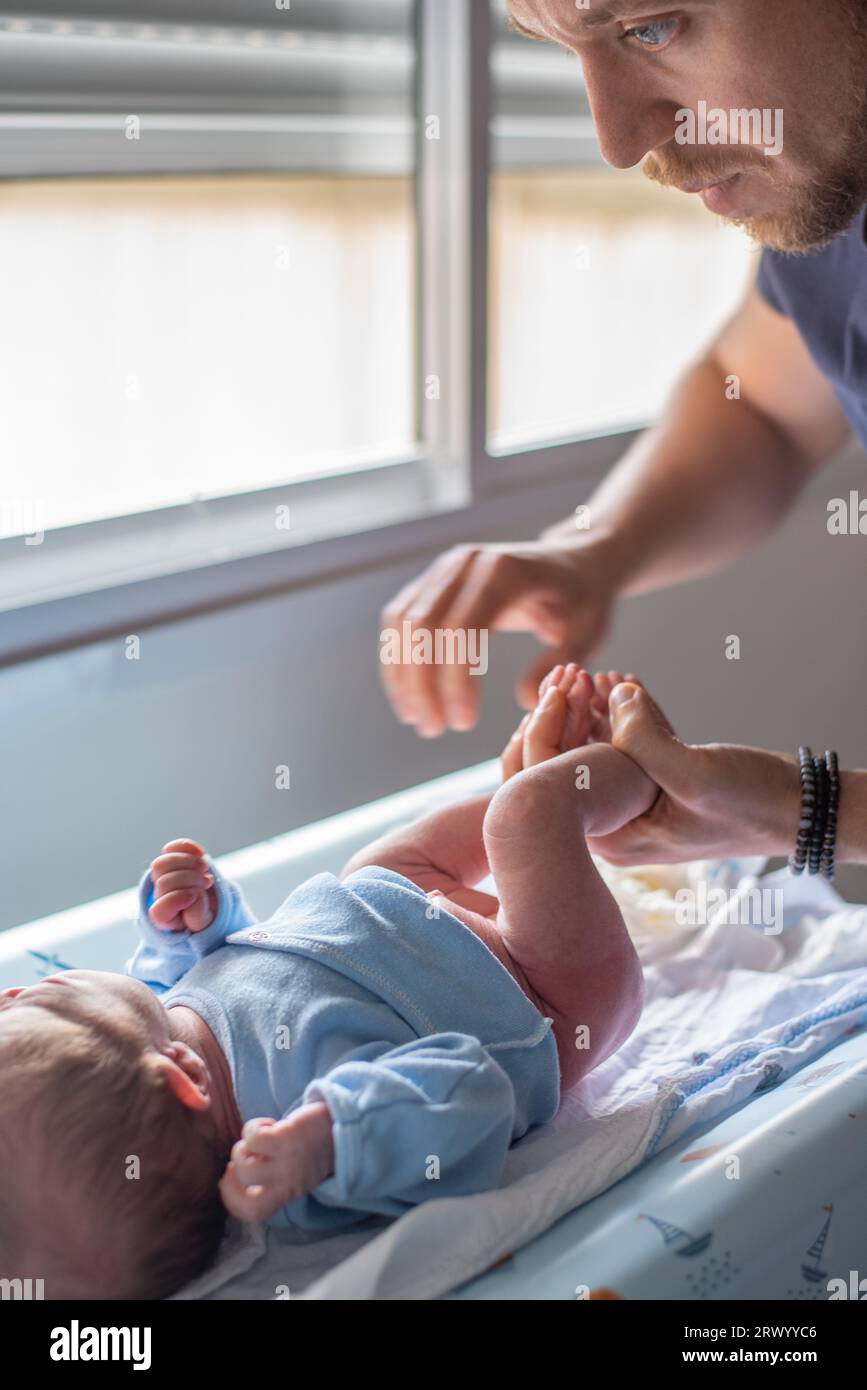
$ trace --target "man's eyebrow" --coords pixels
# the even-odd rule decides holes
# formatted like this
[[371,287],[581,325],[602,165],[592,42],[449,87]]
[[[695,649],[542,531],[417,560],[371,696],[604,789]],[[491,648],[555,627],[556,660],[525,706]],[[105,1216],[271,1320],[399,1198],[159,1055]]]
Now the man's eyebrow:
[[[638,11],[652,12],[654,8],[651,0],[614,0],[614,4],[600,8],[576,9],[576,13],[580,18],[580,28],[585,30],[609,25],[625,18],[639,18]],[[509,30],[525,38],[546,42],[557,42],[548,36],[529,30],[513,17],[510,12],[507,23]],[[709,8],[717,4],[717,0],[686,0],[688,7]],[[666,11],[666,0],[659,0],[657,13]]]
[[[618,15],[608,8],[580,10],[582,28],[608,25],[617,20]],[[546,42],[554,42],[546,36],[528,29],[509,14],[507,24],[509,30],[525,38]],[[621,13],[626,13],[637,0],[626,0],[621,9]]]

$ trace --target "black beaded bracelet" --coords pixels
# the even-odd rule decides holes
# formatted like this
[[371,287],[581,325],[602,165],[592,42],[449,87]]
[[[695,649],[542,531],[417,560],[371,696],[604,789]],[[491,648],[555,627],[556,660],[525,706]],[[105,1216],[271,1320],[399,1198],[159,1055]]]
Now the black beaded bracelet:
[[801,793],[800,819],[795,852],[788,862],[793,874],[801,875],[806,868],[813,828],[816,797],[816,783],[813,756],[810,748],[805,746],[799,749]]
[[836,873],[835,856],[841,785],[837,755],[830,750],[825,757],[828,779],[828,802],[825,832],[821,854],[820,867],[822,874],[829,880],[833,881]]
[[833,751],[827,751],[824,758],[814,758],[809,747],[805,746],[799,749],[801,792],[801,806],[796,849],[789,861],[790,871],[799,876],[808,868],[811,875],[822,874],[831,881],[835,875],[836,840],[840,795],[840,779],[837,756]]
[[816,789],[815,809],[808,856],[808,867],[810,875],[815,876],[819,874],[825,837],[829,796],[829,776],[824,759],[818,757],[813,759]]

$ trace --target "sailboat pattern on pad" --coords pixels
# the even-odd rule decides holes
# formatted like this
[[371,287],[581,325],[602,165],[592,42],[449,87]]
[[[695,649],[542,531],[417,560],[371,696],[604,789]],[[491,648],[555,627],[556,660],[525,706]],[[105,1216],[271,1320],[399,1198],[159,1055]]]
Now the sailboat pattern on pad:
[[807,1259],[801,1266],[802,1275],[809,1283],[820,1283],[827,1280],[828,1276],[826,1271],[821,1266],[825,1247],[830,1229],[833,1213],[833,1204],[823,1207],[827,1215],[821,1230],[807,1252]]
[[672,1253],[687,1258],[695,1257],[708,1249],[713,1239],[713,1232],[708,1232],[700,1236],[696,1236],[682,1228],[646,1213],[639,1213],[637,1219],[647,1221],[656,1228],[662,1237],[666,1247],[672,1247]]

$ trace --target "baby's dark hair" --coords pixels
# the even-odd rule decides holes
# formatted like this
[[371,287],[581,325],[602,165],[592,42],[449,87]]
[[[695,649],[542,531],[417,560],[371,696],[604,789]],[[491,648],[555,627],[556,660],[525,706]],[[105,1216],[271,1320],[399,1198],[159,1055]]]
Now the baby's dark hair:
[[173,1293],[204,1270],[215,1256],[226,1222],[217,1186],[228,1156],[191,1111],[171,1093],[154,1053],[102,1020],[98,1030],[76,1022],[44,1018],[35,1037],[31,1028],[11,1029],[0,1040],[0,1278],[43,1279],[46,1299],[160,1299]]

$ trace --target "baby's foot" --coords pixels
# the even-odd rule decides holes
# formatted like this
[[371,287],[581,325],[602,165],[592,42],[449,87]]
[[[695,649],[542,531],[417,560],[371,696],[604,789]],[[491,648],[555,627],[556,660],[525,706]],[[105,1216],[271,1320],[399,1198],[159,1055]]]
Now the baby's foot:
[[539,702],[535,711],[524,718],[505,751],[502,760],[504,781],[525,769],[556,757],[574,748],[583,746],[591,739],[595,717],[591,702],[595,692],[593,679],[576,664],[555,667],[540,685]]
[[594,720],[593,700],[595,689],[592,677],[575,663],[556,667],[541,683],[537,709],[531,718],[524,735],[524,767],[530,767],[587,744],[592,736]]
[[196,842],[189,840],[176,840],[165,845],[162,854],[151,863],[150,873],[154,888],[154,900],[148,915],[154,924],[166,931],[179,932],[186,930],[195,933],[205,930],[215,919],[218,907],[213,875],[208,868],[205,850]]
[[608,705],[611,691],[625,679],[619,672],[601,673],[594,678],[575,663],[556,667],[541,684],[539,705],[533,714],[525,716],[502,756],[504,782],[522,770],[592,743],[612,741]]

